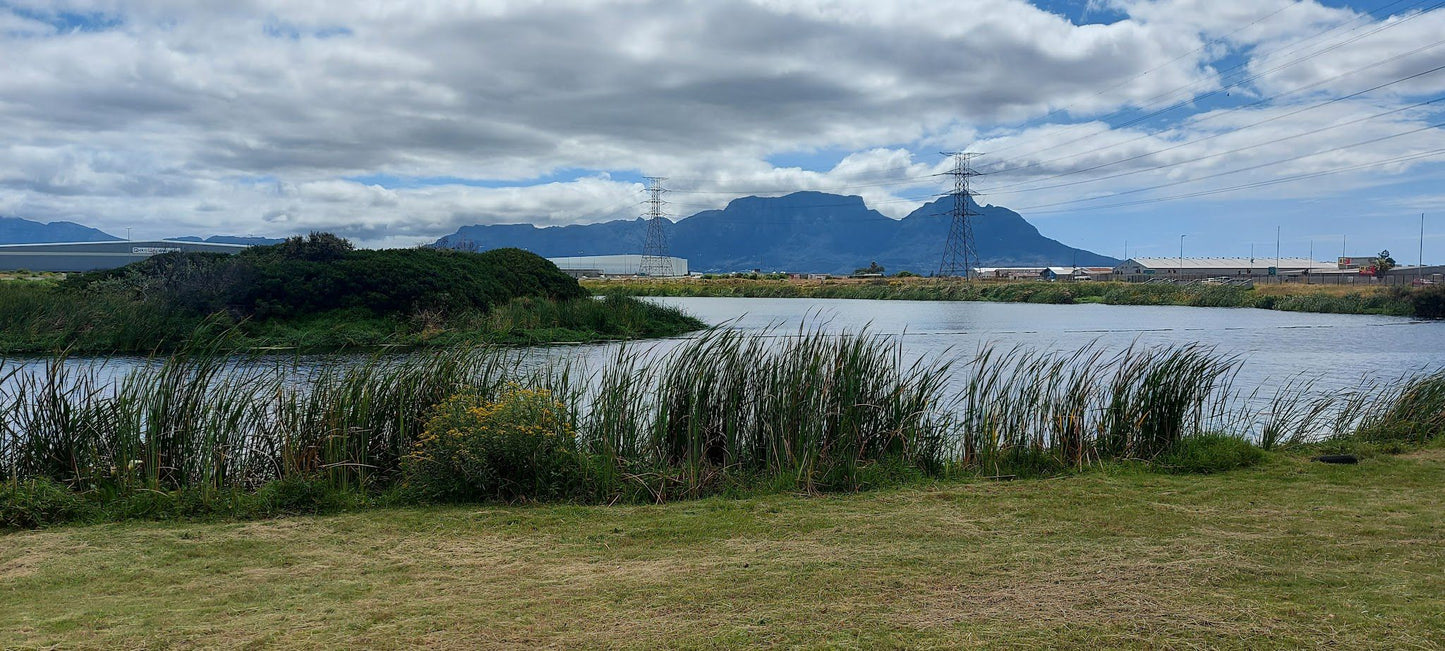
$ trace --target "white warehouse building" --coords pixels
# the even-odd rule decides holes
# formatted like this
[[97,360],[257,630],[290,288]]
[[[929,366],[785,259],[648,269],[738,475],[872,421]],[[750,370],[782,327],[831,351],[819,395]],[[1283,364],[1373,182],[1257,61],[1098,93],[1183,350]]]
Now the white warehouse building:
[[1154,278],[1189,279],[1200,279],[1220,277],[1237,277],[1296,276],[1308,273],[1314,274],[1338,270],[1339,266],[1334,262],[1313,261],[1308,258],[1243,258],[1145,257],[1126,260],[1114,268],[1114,278],[1136,281]]
[[[590,276],[636,276],[641,271],[643,255],[637,254],[560,257],[546,258],[561,270],[577,277]],[[685,276],[689,274],[687,258],[667,257],[671,270],[670,276]]]

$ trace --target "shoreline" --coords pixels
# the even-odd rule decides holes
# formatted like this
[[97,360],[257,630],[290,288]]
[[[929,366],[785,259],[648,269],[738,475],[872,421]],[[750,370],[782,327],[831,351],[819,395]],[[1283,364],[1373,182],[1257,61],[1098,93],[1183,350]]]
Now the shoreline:
[[582,285],[599,295],[678,297],[809,298],[878,300],[963,301],[1057,304],[1162,305],[1189,307],[1237,307],[1299,312],[1393,316],[1436,319],[1435,295],[1445,295],[1445,288],[1434,286],[1422,289],[1328,285],[1267,285],[1250,288],[1225,285],[1192,284],[1186,285],[1125,283],[1110,281],[1050,282],[1044,281],[974,281],[909,278],[798,280],[759,278],[604,279],[582,279]]

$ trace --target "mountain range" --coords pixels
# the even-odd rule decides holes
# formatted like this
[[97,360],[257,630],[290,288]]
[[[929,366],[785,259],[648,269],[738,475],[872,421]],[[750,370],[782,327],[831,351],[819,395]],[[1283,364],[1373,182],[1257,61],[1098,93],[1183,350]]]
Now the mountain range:
[[[921,207],[902,219],[892,219],[866,206],[861,197],[814,192],[799,192],[780,197],[746,197],[733,200],[722,210],[709,210],[663,224],[671,255],[688,258],[691,271],[722,272],[751,270],[846,273],[876,262],[889,272],[908,271],[925,275],[937,271],[949,230],[951,198],[945,197]],[[548,257],[642,253],[647,224],[640,219],[540,228],[528,223],[466,226],[436,242],[435,246],[484,249],[517,247]],[[972,223],[980,266],[1112,266],[1118,260],[1081,249],[1073,248],[1044,236],[1018,214],[1003,207],[974,205]],[[120,239],[99,230],[70,222],[42,223],[13,217],[0,217],[0,244],[84,241],[114,241]],[[261,245],[279,243],[280,239],[215,235],[204,238],[193,236],[172,238],[187,241]]]
[[[906,271],[925,274],[937,271],[951,222],[948,212],[952,199],[945,197],[921,207],[898,221],[867,207],[861,197],[814,192],[799,192],[780,197],[748,197],[736,199],[722,209],[704,211],[664,225],[671,255],[687,258],[692,272],[725,272],[750,270],[847,273],[876,261],[889,272]],[[437,241],[436,246],[483,249],[517,247],[548,257],[642,253],[647,224],[642,218],[590,224],[538,228],[530,224],[470,225]],[[980,266],[1113,266],[1117,259],[1068,246],[1044,236],[1018,214],[1004,207],[970,205],[976,215],[971,219]]]
[[70,222],[55,222],[45,223],[14,217],[0,217],[0,244],[20,244],[62,242],[116,241],[120,239],[96,229]]
[[[22,244],[41,243],[118,241],[122,239],[97,229],[70,222],[56,222],[44,223],[16,217],[0,217],[0,244]],[[191,236],[176,237],[168,239],[179,241],[231,244],[264,245],[280,243],[281,239],[260,237],[244,236],[212,235],[207,237]]]

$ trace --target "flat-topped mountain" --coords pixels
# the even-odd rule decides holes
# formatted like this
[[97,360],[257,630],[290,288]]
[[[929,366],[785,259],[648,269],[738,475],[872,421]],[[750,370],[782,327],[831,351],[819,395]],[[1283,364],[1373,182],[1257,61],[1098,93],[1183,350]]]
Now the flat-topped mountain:
[[[671,255],[687,258],[693,271],[722,272],[754,269],[844,273],[876,261],[890,272],[905,271],[926,274],[937,270],[950,225],[948,196],[922,207],[898,221],[867,207],[861,197],[799,191],[782,197],[747,197],[734,200],[721,210],[704,211],[665,225]],[[516,246],[547,257],[641,253],[646,224],[640,219],[540,228],[527,224],[480,225],[464,227],[437,242],[437,246],[487,249]],[[982,266],[1112,265],[1118,260],[1081,249],[1073,248],[1045,236],[1015,212],[999,206],[976,206],[973,230]]]
[[0,244],[17,244],[71,242],[114,241],[121,239],[96,229],[66,221],[45,223],[16,217],[0,217]]

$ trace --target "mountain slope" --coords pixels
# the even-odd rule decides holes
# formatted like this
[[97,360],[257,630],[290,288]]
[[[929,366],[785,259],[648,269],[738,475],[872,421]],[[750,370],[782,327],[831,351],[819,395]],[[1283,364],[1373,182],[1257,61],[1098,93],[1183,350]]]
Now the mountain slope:
[[[693,271],[777,270],[843,273],[876,261],[891,272],[906,270],[926,274],[937,270],[949,225],[947,197],[918,209],[900,221],[868,208],[861,198],[814,192],[801,192],[774,198],[747,197],[731,201],[725,209],[705,211],[665,225],[672,255],[688,258]],[[537,228],[529,224],[482,225],[465,227],[435,243],[439,246],[485,249],[504,247],[524,248],[546,257],[641,253],[645,223],[639,219],[557,227]],[[996,206],[975,207],[974,234],[983,266],[1112,265],[1115,259],[1071,247],[1046,237],[1015,212]]]
[[0,244],[16,244],[70,242],[116,241],[120,239],[99,230],[70,222],[55,222],[45,223],[14,217],[0,217]]
[[212,235],[204,238],[197,236],[188,236],[167,238],[176,241],[213,243],[220,244],[235,244],[255,246],[266,246],[281,243],[284,239],[253,236]]

